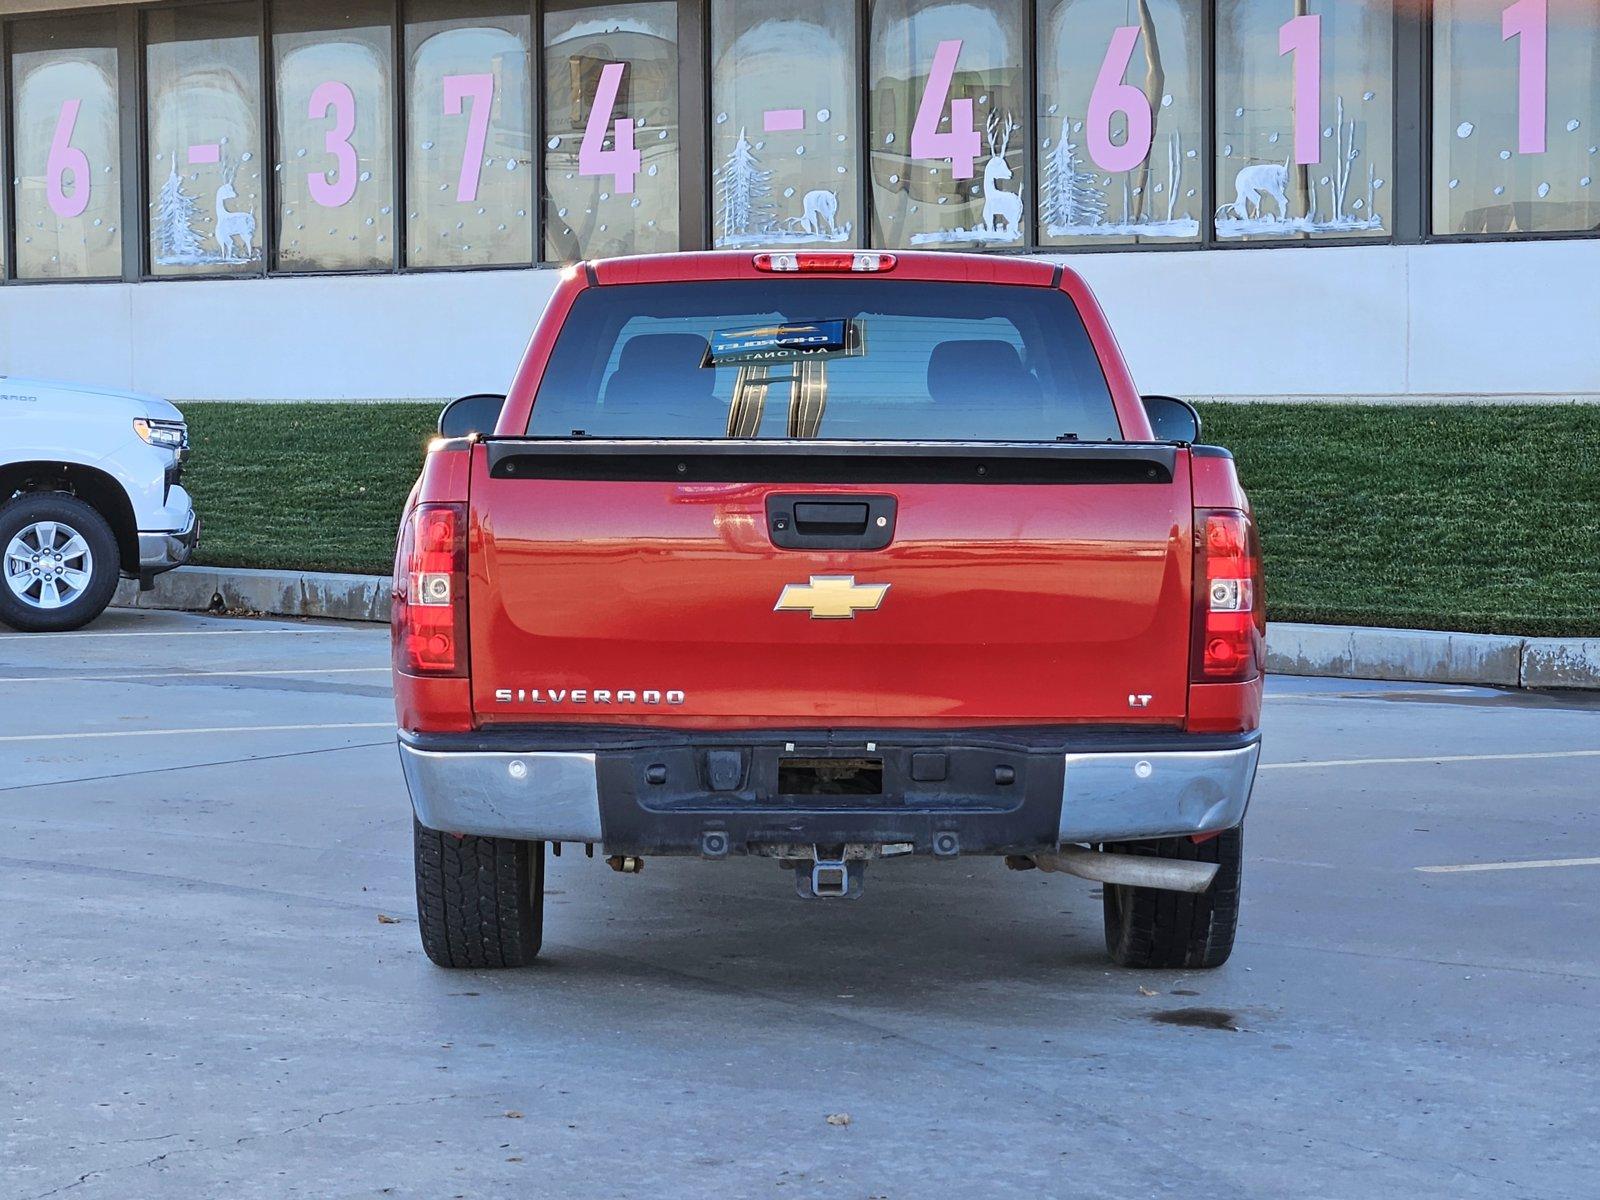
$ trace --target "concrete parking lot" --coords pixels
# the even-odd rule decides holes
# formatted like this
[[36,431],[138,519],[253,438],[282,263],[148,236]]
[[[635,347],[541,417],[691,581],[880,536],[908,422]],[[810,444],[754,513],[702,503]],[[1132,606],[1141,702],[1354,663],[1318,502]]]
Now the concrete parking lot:
[[1217,973],[1133,973],[1107,965],[1093,886],[976,860],[880,864],[859,903],[803,904],[771,863],[654,862],[630,878],[572,851],[549,865],[545,961],[525,973],[442,973],[420,954],[411,892],[410,815],[392,746],[385,629],[113,611],[83,634],[0,639],[0,1197],[807,1197],[1054,1196],[1566,1198],[1600,1195],[1600,706],[1584,700],[1451,688],[1276,679],[1268,688],[1266,760],[1248,826],[1245,913],[1234,960]]

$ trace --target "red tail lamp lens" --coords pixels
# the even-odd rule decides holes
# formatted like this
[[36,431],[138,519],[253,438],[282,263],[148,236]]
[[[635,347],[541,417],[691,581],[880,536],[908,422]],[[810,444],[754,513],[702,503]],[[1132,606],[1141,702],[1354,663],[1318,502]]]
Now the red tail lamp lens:
[[463,504],[421,504],[412,512],[403,529],[394,578],[393,626],[397,665],[406,674],[462,676],[466,675],[466,510]]
[[1194,569],[1194,637],[1191,678],[1195,682],[1242,682],[1256,678],[1264,662],[1265,610],[1260,552],[1252,519],[1239,510],[1197,510],[1196,515],[1196,545]]

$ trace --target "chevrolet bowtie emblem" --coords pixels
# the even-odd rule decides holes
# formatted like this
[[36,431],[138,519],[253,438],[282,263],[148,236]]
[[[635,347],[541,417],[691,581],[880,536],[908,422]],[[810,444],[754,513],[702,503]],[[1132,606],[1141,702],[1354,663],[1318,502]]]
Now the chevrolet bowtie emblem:
[[858,611],[873,611],[879,608],[890,588],[890,584],[857,584],[854,576],[811,576],[808,584],[790,584],[785,586],[773,611],[807,611],[813,620],[853,619]]

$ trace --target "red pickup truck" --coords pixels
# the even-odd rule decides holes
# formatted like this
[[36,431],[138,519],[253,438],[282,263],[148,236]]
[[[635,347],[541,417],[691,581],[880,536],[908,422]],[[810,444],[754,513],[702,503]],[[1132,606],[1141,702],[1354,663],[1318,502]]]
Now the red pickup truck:
[[803,253],[676,255],[586,263],[564,272],[507,397],[468,397],[447,409],[403,518],[394,576],[393,649],[400,752],[414,810],[417,894],[423,947],[440,966],[523,966],[540,950],[545,846],[580,843],[630,872],[650,856],[765,857],[791,872],[803,897],[853,898],[878,859],[981,856],[1102,881],[1109,953],[1127,967],[1214,967],[1229,957],[1236,927],[1244,818],[1257,767],[1265,626],[1260,556],[1249,505],[1227,451],[1198,444],[1198,417],[1178,400],[1139,397],[1099,307],[1075,273],[1048,262],[957,254]]

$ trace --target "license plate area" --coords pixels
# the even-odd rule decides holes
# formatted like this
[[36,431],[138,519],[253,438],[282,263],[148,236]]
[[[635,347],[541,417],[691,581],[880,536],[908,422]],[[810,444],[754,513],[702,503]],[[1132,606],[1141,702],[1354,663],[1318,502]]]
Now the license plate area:
[[1049,847],[1060,826],[1064,759],[1061,748],[1020,745],[1016,740],[971,735],[971,740],[918,732],[904,742],[845,731],[801,731],[798,736],[659,734],[595,753],[601,820],[608,854],[707,854],[708,836],[729,854],[752,853],[751,847],[914,844],[916,853],[934,854],[954,836],[962,854]]
[[783,798],[805,798],[882,797],[884,793],[884,759],[876,757],[826,758],[804,757],[786,757],[778,759],[777,792]]
[[1013,748],[940,744],[887,745],[862,739],[853,746],[828,745],[826,741],[739,744],[731,740],[710,746],[683,745],[600,753],[597,764],[601,785],[649,811],[744,811],[772,813],[843,811],[1007,812],[1018,808],[1031,791],[1051,792],[1059,806],[1062,756],[1058,753],[1036,755]]

